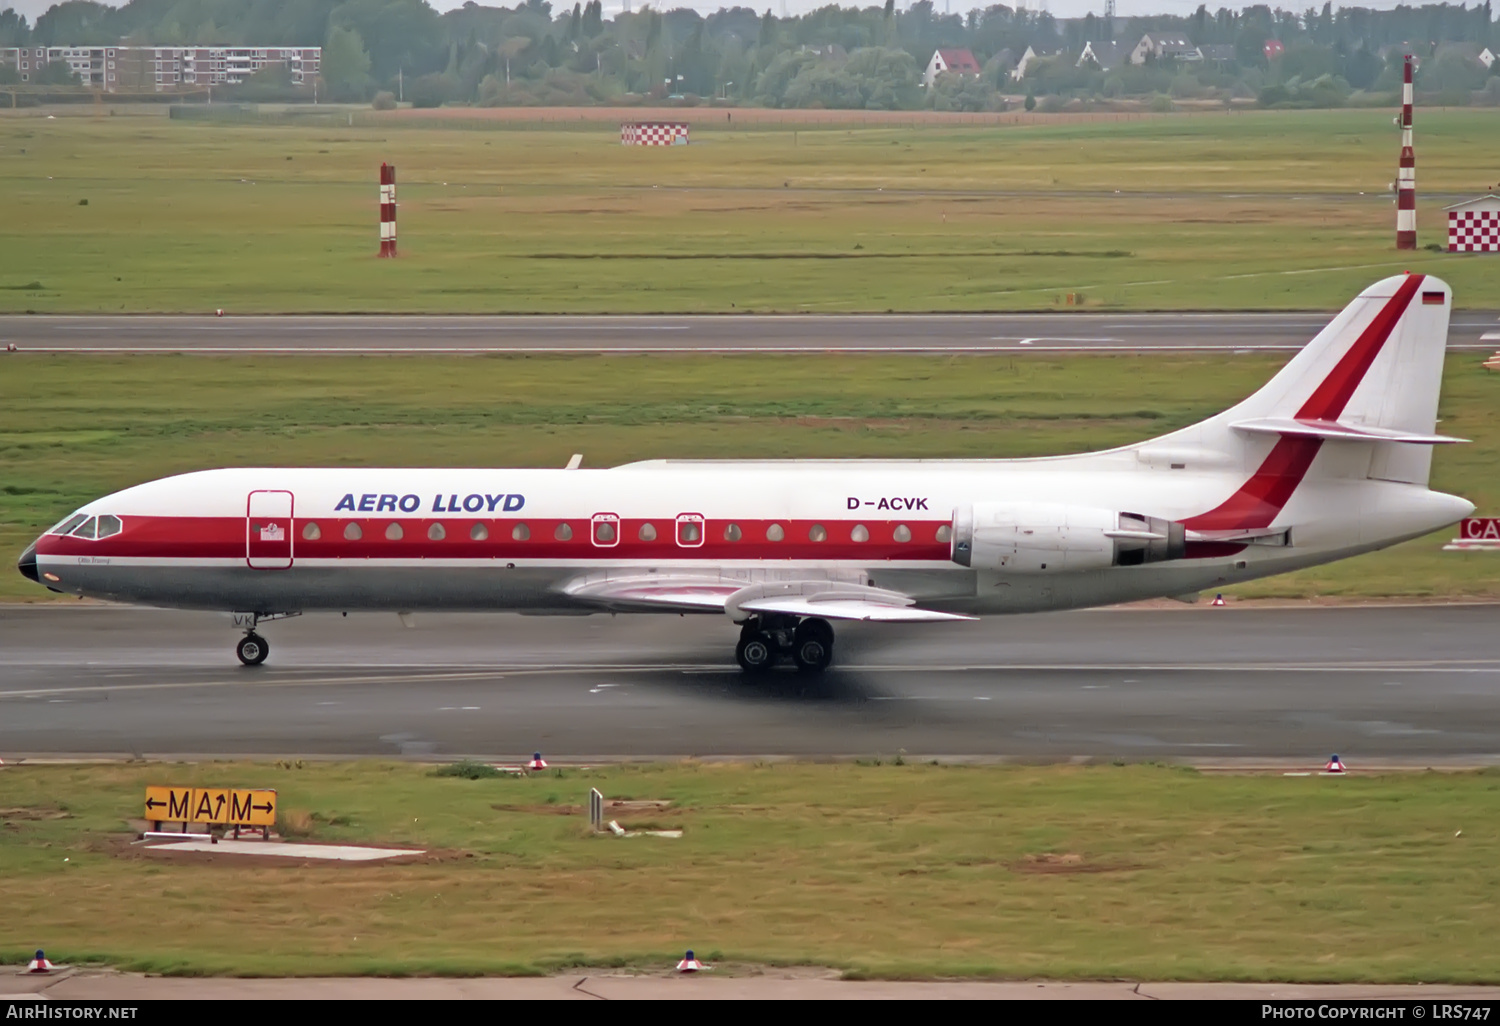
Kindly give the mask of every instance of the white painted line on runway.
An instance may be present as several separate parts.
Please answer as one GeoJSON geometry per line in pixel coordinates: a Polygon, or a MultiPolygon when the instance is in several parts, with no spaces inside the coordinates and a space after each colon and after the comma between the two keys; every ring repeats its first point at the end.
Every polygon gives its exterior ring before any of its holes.
{"type": "Polygon", "coordinates": [[[1500,341],[1500,332],[1489,332],[1480,336],[1480,341],[1500,341]]]}
{"type": "Polygon", "coordinates": [[[1108,337],[1068,337],[1034,336],[1021,337],[1017,336],[994,336],[989,341],[1018,341],[1024,344],[1036,342],[1087,343],[1122,343],[1123,339],[1108,337]]]}
{"type": "MultiPolygon", "coordinates": [[[[356,684],[412,684],[448,681],[490,681],[516,677],[567,675],[583,672],[635,673],[696,672],[740,676],[742,671],[730,664],[662,664],[607,668],[592,666],[580,668],[512,668],[461,673],[401,674],[266,680],[237,679],[143,684],[108,684],[26,689],[0,692],[0,698],[36,699],[65,694],[195,689],[193,688],[338,686],[356,684]]],[[[838,668],[847,673],[900,673],[1027,672],[1032,673],[1129,672],[1253,674],[1258,673],[1351,673],[1500,674],[1500,665],[1482,666],[1382,664],[1310,665],[1286,664],[977,664],[948,666],[934,665],[851,665],[838,668]]]]}

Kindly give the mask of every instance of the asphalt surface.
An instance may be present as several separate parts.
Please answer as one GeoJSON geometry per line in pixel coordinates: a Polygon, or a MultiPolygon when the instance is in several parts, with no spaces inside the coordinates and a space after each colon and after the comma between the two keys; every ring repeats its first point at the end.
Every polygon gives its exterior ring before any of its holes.
{"type": "MultiPolygon", "coordinates": [[[[286,979],[163,977],[95,969],[65,970],[45,977],[0,972],[0,1002],[10,995],[57,1001],[127,1001],[173,999],[202,1001],[319,1000],[664,1000],[848,1000],[852,999],[1089,1000],[1218,1000],[1297,1002],[1356,1001],[1423,1002],[1436,1019],[1441,1011],[1431,1002],[1495,1002],[1500,988],[1470,985],[1427,985],[1131,982],[1125,981],[843,981],[836,970],[729,967],[716,973],[629,975],[616,971],[548,977],[418,978],[294,978],[286,979]]],[[[1461,1011],[1449,1010],[1450,1017],[1461,1017],[1461,1011]]]]}
{"type": "MultiPolygon", "coordinates": [[[[1331,313],[1107,314],[1057,314],[1000,315],[537,317],[473,316],[0,316],[0,356],[12,344],[20,352],[133,353],[163,352],[244,353],[539,353],[772,352],[781,351],[988,352],[1020,349],[1098,351],[1212,350],[1288,350],[1300,348],[1330,321],[1331,313]]],[[[1464,311],[1452,316],[1449,348],[1500,349],[1500,312],[1464,311]]]]}
{"type": "Polygon", "coordinates": [[[748,680],[731,664],[736,628],[718,617],[523,618],[511,615],[422,615],[406,630],[393,614],[320,615],[267,624],[271,661],[256,670],[238,666],[228,615],[82,606],[0,607],[0,758],[56,753],[113,755],[278,754],[512,758],[539,749],[553,758],[640,758],[690,756],[896,756],[1176,759],[1230,765],[1262,759],[1312,766],[1336,751],[1349,763],[1500,763],[1500,606],[1116,609],[989,619],[976,623],[840,627],[836,668],[815,679],[788,671],[748,680]]]}

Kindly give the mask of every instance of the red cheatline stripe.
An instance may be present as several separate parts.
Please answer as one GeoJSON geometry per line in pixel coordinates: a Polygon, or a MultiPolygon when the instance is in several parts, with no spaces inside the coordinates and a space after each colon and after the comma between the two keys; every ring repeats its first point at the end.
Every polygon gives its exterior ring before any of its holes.
{"type": "Polygon", "coordinates": [[[1197,530],[1234,530],[1266,527],[1275,519],[1302,480],[1321,447],[1322,439],[1297,436],[1286,436],[1279,439],[1263,463],[1243,486],[1217,508],[1184,521],[1186,527],[1197,530]]]}
{"type": "MultiPolygon", "coordinates": [[[[1252,477],[1219,507],[1184,521],[1186,527],[1198,530],[1248,529],[1269,526],[1300,484],[1321,447],[1321,438],[1281,437],[1252,477]]],[[[1337,420],[1421,285],[1425,275],[1409,275],[1296,414],[1296,419],[1337,420]]]]}

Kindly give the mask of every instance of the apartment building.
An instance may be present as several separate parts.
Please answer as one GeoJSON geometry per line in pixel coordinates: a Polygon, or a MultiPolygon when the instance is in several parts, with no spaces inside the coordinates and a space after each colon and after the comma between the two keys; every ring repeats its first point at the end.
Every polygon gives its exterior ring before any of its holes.
{"type": "Polygon", "coordinates": [[[321,47],[153,47],[120,45],[77,47],[22,47],[0,48],[0,63],[18,70],[23,83],[32,83],[49,64],[64,61],[84,86],[107,92],[168,92],[242,83],[256,72],[273,65],[285,66],[294,85],[310,84],[320,71],[321,47]]]}

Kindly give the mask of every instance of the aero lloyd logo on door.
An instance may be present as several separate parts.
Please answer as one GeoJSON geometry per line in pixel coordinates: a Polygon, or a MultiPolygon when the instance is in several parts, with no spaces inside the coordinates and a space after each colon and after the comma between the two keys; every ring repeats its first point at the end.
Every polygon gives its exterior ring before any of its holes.
{"type": "MultiPolygon", "coordinates": [[[[515,512],[521,510],[525,503],[525,496],[514,493],[472,493],[465,495],[451,493],[434,495],[428,511],[436,513],[476,513],[515,512]]],[[[351,493],[346,495],[335,505],[335,511],[368,512],[374,513],[389,512],[415,513],[424,507],[422,498],[414,493],[405,495],[370,493],[358,495],[351,493]]]]}

